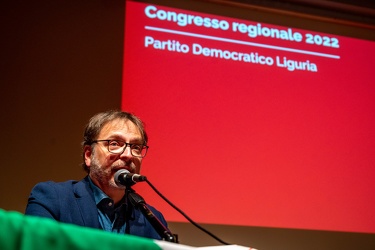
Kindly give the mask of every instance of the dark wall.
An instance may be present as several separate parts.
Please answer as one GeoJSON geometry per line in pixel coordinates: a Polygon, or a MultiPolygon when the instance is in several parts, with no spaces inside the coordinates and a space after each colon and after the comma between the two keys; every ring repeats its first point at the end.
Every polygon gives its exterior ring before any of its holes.
{"type": "Polygon", "coordinates": [[[46,1],[9,1],[2,5],[0,18],[1,32],[1,72],[0,76],[1,88],[1,161],[2,169],[0,185],[1,194],[0,207],[5,209],[23,211],[30,191],[35,183],[49,179],[58,181],[79,178],[85,174],[80,168],[81,158],[80,144],[84,126],[90,116],[99,111],[120,107],[123,35],[124,2],[116,0],[46,1]]]}
{"type": "MultiPolygon", "coordinates": [[[[31,188],[38,182],[48,180],[60,181],[82,178],[85,174],[81,168],[81,142],[84,125],[93,114],[103,110],[120,108],[121,94],[123,39],[124,17],[124,0],[111,0],[49,1],[37,0],[35,1],[10,1],[2,4],[0,19],[1,45],[0,75],[1,89],[1,141],[0,208],[8,210],[24,211],[31,188]]],[[[212,232],[231,243],[256,247],[261,250],[276,249],[375,249],[375,235],[282,229],[204,225],[212,232]]],[[[173,232],[179,234],[181,243],[196,246],[215,245],[220,244],[188,223],[169,223],[173,232]]],[[[199,208],[206,212],[208,208],[199,208]]]]}

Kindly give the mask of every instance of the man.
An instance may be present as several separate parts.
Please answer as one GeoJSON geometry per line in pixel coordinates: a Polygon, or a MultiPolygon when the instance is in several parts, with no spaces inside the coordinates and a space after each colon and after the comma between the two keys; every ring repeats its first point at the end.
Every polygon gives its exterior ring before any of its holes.
{"type": "MultiPolygon", "coordinates": [[[[121,111],[109,111],[97,114],[91,118],[85,129],[83,145],[83,167],[88,174],[82,181],[69,181],[60,183],[50,182],[43,182],[36,185],[31,192],[25,214],[51,218],[61,222],[96,228],[118,233],[125,233],[155,239],[162,239],[143,214],[139,210],[127,205],[125,194],[125,187],[116,184],[114,177],[115,173],[120,170],[127,170],[131,173],[140,174],[142,160],[146,155],[148,148],[147,144],[148,138],[141,120],[132,114],[121,111]]],[[[167,228],[167,224],[162,214],[153,207],[148,207],[167,228]]]]}

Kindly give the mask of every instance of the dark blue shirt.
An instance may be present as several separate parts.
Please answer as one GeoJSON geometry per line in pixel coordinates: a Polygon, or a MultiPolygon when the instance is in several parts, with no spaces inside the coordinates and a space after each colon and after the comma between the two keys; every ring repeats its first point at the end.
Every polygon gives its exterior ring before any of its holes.
{"type": "Polygon", "coordinates": [[[99,188],[94,184],[89,177],[89,183],[94,195],[95,202],[97,206],[98,212],[98,216],[99,222],[102,228],[106,231],[118,233],[123,234],[125,233],[126,222],[125,217],[125,211],[126,205],[123,199],[120,203],[115,207],[114,201],[99,188]]]}

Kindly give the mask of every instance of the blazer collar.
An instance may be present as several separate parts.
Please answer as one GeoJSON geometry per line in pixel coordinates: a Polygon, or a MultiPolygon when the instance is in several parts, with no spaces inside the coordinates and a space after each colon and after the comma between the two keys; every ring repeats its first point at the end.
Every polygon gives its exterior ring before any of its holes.
{"type": "Polygon", "coordinates": [[[87,175],[85,178],[75,184],[73,188],[74,193],[84,226],[96,228],[100,228],[99,220],[98,217],[98,213],[94,198],[93,192],[90,187],[88,177],[87,175]]]}

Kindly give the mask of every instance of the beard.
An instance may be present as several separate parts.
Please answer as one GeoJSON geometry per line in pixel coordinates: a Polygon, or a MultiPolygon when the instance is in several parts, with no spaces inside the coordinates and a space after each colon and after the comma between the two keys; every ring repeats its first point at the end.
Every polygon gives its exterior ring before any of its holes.
{"type": "Polygon", "coordinates": [[[125,163],[118,162],[106,167],[101,164],[97,158],[95,154],[92,155],[90,170],[90,176],[92,180],[95,180],[100,189],[104,190],[109,189],[124,189],[126,188],[121,185],[117,185],[115,181],[114,180],[114,169],[116,169],[125,165],[125,163]]]}

